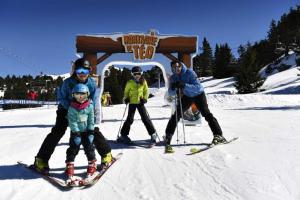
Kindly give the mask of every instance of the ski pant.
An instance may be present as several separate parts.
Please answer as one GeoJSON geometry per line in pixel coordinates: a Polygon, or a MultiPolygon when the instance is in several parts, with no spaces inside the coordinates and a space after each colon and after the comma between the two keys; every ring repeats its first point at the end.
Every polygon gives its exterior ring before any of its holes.
{"type": "MultiPolygon", "coordinates": [[[[58,143],[65,133],[66,130],[68,126],[67,113],[69,112],[61,106],[59,105],[57,110],[56,113],[57,113],[56,120],[55,124],[50,133],[47,135],[42,144],[37,155],[37,157],[38,157],[47,162],[48,162],[50,158],[54,151],[54,150],[58,143]]],[[[95,127],[94,132],[94,140],[95,148],[102,158],[103,157],[108,153],[111,152],[111,148],[104,137],[100,131],[98,127],[95,127]]]]}
{"type": "Polygon", "coordinates": [[[145,107],[144,104],[129,104],[128,115],[126,121],[125,121],[121,130],[121,135],[129,135],[130,129],[131,126],[134,120],[134,117],[136,109],[137,109],[141,117],[141,119],[145,126],[147,130],[149,135],[156,133],[156,131],[152,123],[145,107]]]}
{"type": "MultiPolygon", "coordinates": [[[[197,108],[208,123],[213,135],[222,135],[222,131],[220,126],[217,120],[210,111],[208,107],[207,100],[204,92],[199,95],[194,97],[190,97],[183,95],[181,99],[183,114],[194,102],[197,107],[197,108]]],[[[177,124],[181,117],[181,110],[179,101],[177,106],[176,111],[171,117],[168,123],[166,129],[165,133],[166,131],[167,144],[170,144],[171,140],[172,137],[175,131],[177,124]],[[177,112],[177,122],[176,119],[176,114],[177,112]]]]}
{"type": "Polygon", "coordinates": [[[80,145],[82,144],[84,148],[84,151],[86,155],[88,161],[96,160],[95,153],[95,148],[93,144],[94,134],[92,133],[82,132],[84,133],[76,132],[71,132],[71,136],[69,142],[69,148],[68,148],[66,153],[67,155],[66,159],[66,163],[69,162],[74,162],[75,158],[78,153],[80,149],[80,145]]]}

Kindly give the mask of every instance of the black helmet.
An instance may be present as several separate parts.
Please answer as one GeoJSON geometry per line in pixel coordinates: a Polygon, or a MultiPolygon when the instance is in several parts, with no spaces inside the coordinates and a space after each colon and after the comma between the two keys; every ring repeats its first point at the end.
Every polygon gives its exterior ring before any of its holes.
{"type": "Polygon", "coordinates": [[[134,66],[131,70],[132,75],[134,73],[142,73],[142,70],[140,66],[134,66]]]}
{"type": "Polygon", "coordinates": [[[81,68],[85,68],[90,69],[90,63],[87,59],[81,58],[80,58],[76,60],[74,64],[75,66],[75,70],[81,68]]]}

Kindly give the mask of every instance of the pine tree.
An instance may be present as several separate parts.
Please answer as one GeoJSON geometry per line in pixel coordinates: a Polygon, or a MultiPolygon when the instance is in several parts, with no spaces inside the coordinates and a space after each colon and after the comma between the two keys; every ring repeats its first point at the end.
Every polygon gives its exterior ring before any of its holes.
{"type": "Polygon", "coordinates": [[[213,58],[212,55],[212,50],[209,43],[205,37],[204,38],[202,44],[202,53],[199,54],[193,58],[193,68],[197,75],[202,77],[209,76],[211,75],[213,58]]]}
{"type": "Polygon", "coordinates": [[[259,76],[258,72],[259,68],[257,62],[257,54],[256,50],[251,49],[253,50],[248,49],[247,51],[240,60],[239,63],[240,64],[238,72],[235,78],[236,81],[235,86],[239,93],[242,94],[257,92],[259,87],[263,84],[263,79],[259,76]]]}
{"type": "Polygon", "coordinates": [[[218,49],[216,46],[215,56],[215,60],[213,74],[214,78],[223,78],[230,77],[232,74],[228,72],[231,71],[229,68],[230,65],[234,59],[234,57],[232,53],[231,54],[231,50],[227,43],[223,44],[225,45],[220,45],[220,47],[218,49]]]}

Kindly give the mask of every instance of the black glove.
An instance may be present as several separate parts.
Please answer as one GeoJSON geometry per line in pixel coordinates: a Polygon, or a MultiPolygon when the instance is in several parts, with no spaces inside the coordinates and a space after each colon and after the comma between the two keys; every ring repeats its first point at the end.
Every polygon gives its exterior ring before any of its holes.
{"type": "Polygon", "coordinates": [[[140,104],[146,104],[147,102],[147,100],[143,98],[140,98],[140,104]]]}
{"type": "Polygon", "coordinates": [[[127,104],[131,101],[129,100],[131,99],[127,98],[125,100],[124,98],[124,103],[127,104]]]}
{"type": "Polygon", "coordinates": [[[172,84],[172,89],[178,88],[179,89],[183,89],[185,87],[185,83],[181,81],[177,81],[172,84]]]}

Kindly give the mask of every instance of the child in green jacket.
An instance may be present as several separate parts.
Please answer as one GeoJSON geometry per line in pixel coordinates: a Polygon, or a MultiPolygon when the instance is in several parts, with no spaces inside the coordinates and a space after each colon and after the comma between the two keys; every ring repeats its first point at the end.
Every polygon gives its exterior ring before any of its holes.
{"type": "Polygon", "coordinates": [[[73,100],[70,105],[68,110],[68,114],[67,114],[69,126],[71,130],[71,134],[69,142],[69,148],[67,149],[66,168],[66,174],[70,179],[74,174],[74,162],[75,158],[79,151],[81,143],[83,145],[85,153],[87,157],[88,161],[87,176],[91,176],[96,171],[96,167],[95,148],[93,144],[94,136],[94,108],[93,104],[89,99],[89,88],[84,84],[79,83],[74,87],[72,92],[73,100]]]}
{"type": "Polygon", "coordinates": [[[138,66],[134,66],[131,71],[133,78],[127,82],[124,93],[124,102],[129,105],[128,113],[126,121],[125,121],[121,130],[121,136],[116,141],[128,144],[132,143],[131,139],[128,136],[130,131],[130,127],[133,122],[136,109],[137,109],[140,114],[142,121],[146,127],[147,131],[151,138],[151,143],[156,143],[157,135],[156,131],[150,119],[146,109],[144,105],[147,101],[149,95],[147,82],[146,81],[142,76],[142,71],[140,67],[138,66]]]}

